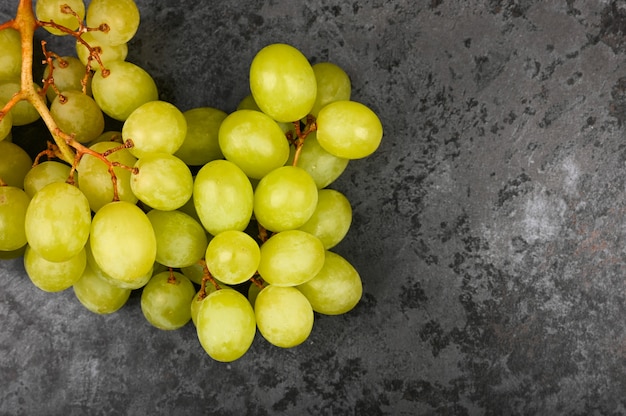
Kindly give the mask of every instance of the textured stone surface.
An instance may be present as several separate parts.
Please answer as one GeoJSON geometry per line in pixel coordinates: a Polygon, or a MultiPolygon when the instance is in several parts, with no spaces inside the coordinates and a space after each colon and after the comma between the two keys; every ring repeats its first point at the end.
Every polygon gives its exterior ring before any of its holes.
{"type": "MultiPolygon", "coordinates": [[[[19,260],[0,262],[0,415],[88,414],[345,415],[483,414],[626,415],[626,221],[626,146],[624,136],[626,117],[626,3],[621,1],[443,0],[292,1],[286,0],[219,2],[140,0],[142,24],[128,58],[146,68],[158,82],[162,97],[185,110],[203,104],[232,111],[247,92],[247,68],[256,51],[270,42],[288,42],[299,48],[314,62],[329,60],[343,66],[353,79],[353,98],[371,106],[381,117],[386,134],[378,153],[353,163],[333,187],[347,194],[354,207],[354,224],[337,250],[359,269],[364,283],[364,297],[355,310],[340,317],[317,317],[311,338],[292,350],[279,350],[258,337],[247,356],[231,364],[214,363],[200,348],[191,325],[171,333],[152,328],[142,317],[136,293],[122,310],[110,316],[94,316],[81,307],[70,292],[45,294],[31,285],[19,260]]],[[[0,17],[7,18],[15,6],[6,0],[0,6],[0,17]]]]}

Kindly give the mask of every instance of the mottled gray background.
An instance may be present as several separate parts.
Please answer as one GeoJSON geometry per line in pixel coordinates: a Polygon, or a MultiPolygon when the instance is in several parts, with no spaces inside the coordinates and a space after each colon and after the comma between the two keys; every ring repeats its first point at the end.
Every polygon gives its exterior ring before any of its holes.
{"type": "MultiPolygon", "coordinates": [[[[20,260],[0,262],[0,415],[210,414],[221,415],[626,415],[626,221],[626,138],[626,1],[441,0],[294,1],[284,0],[219,2],[139,0],[142,23],[128,57],[154,75],[163,98],[184,109],[206,105],[232,111],[247,92],[247,67],[257,50],[272,42],[290,42],[314,62],[330,60],[346,69],[353,81],[353,98],[372,107],[382,119],[386,134],[376,155],[352,163],[334,187],[347,194],[354,207],[354,223],[345,241],[336,249],[359,269],[364,283],[364,298],[355,310],[339,318],[318,316],[310,339],[297,348],[282,351],[259,338],[245,357],[231,364],[214,363],[200,347],[192,325],[171,333],[154,329],[142,318],[137,293],[120,312],[102,318],[80,307],[71,291],[55,294],[42,293],[27,280],[20,260]]],[[[17,2],[2,1],[0,17],[6,20],[17,2]]]]}

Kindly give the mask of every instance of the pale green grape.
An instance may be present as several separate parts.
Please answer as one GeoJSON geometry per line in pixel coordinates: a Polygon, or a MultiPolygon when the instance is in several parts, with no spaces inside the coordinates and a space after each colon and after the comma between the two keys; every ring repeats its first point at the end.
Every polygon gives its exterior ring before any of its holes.
{"type": "Polygon", "coordinates": [[[76,187],[63,182],[53,182],[40,189],[33,197],[26,212],[25,229],[28,242],[32,249],[45,259],[51,262],[59,262],[68,260],[78,254],[84,247],[88,239],[91,221],[91,214],[88,201],[84,194],[76,187]]]}
{"type": "Polygon", "coordinates": [[[327,250],[338,244],[346,235],[350,227],[352,220],[352,209],[348,199],[343,194],[338,191],[330,189],[321,189],[318,194],[318,203],[314,213],[308,221],[303,225],[299,229],[318,237],[327,250]]]}
{"type": "Polygon", "coordinates": [[[258,272],[266,283],[277,286],[295,286],[306,282],[314,277],[321,269],[324,263],[325,251],[322,242],[316,237],[301,230],[288,230],[272,235],[261,247],[261,257],[258,272]]]}
{"type": "Polygon", "coordinates": [[[143,202],[152,208],[167,211],[179,208],[185,204],[191,197],[193,189],[193,179],[190,171],[185,163],[173,155],[166,153],[147,153],[140,156],[135,165],[139,172],[130,176],[130,183],[133,193],[143,202]]]}
{"type": "Polygon", "coordinates": [[[125,121],[122,129],[122,133],[124,141],[131,139],[134,145],[130,150],[134,156],[140,158],[148,153],[159,152],[172,154],[177,151],[184,141],[187,131],[187,124],[183,113],[170,103],[156,100],[143,104],[132,112],[125,121]]]}
{"type": "Polygon", "coordinates": [[[319,143],[326,151],[339,157],[350,159],[359,159],[370,155],[379,147],[383,134],[382,125],[377,115],[368,107],[355,101],[336,101],[327,105],[320,110],[317,119],[317,138],[319,143]]]}
{"type": "Polygon", "coordinates": [[[89,27],[96,28],[103,24],[108,25],[109,31],[105,33],[100,31],[92,32],[96,38],[109,45],[117,45],[125,43],[132,39],[138,29],[140,21],[140,15],[138,7],[133,0],[92,0],[87,9],[86,23],[89,27]]]}
{"type": "Polygon", "coordinates": [[[203,258],[208,244],[205,232],[203,228],[198,222],[188,215],[182,212],[176,210],[172,211],[162,211],[154,209],[148,212],[147,216],[151,223],[155,234],[157,244],[156,261],[168,267],[177,268],[187,267],[198,263],[199,260],[203,258]]]}
{"type": "Polygon", "coordinates": [[[40,289],[47,292],[58,292],[69,288],[80,279],[86,266],[86,259],[84,248],[73,256],[65,260],[57,262],[53,262],[46,259],[37,253],[32,247],[27,246],[24,256],[24,265],[28,276],[34,285],[40,289]]]}
{"type": "MultiPolygon", "coordinates": [[[[13,126],[22,126],[33,123],[41,117],[32,104],[25,100],[17,102],[11,109],[10,112],[12,115],[12,122],[13,126]]],[[[0,80],[0,102],[8,102],[14,95],[20,91],[21,87],[19,78],[15,79],[7,80],[0,80]]],[[[37,85],[34,87],[39,90],[42,89],[37,85]]]]}
{"type": "Polygon", "coordinates": [[[148,322],[159,329],[168,330],[172,330],[180,328],[189,322],[191,318],[191,303],[195,293],[195,288],[189,279],[180,273],[167,271],[155,275],[142,290],[141,299],[141,309],[144,316],[148,322]]]}
{"type": "MultiPolygon", "coordinates": [[[[79,26],[79,20],[82,21],[85,15],[85,6],[83,0],[37,0],[36,2],[35,13],[38,20],[48,22],[53,21],[57,24],[65,27],[71,30],[76,30],[79,26]],[[68,13],[64,13],[62,7],[66,5],[69,6],[78,17],[68,13]]],[[[64,36],[68,34],[56,28],[44,26],[44,29],[53,34],[59,36],[64,36]]]]}
{"type": "MultiPolygon", "coordinates": [[[[85,78],[86,72],[86,67],[78,58],[71,56],[64,56],[54,61],[53,76],[54,84],[59,91],[70,91],[68,90],[82,91],[83,87],[82,83],[85,78]]],[[[54,88],[48,87],[46,94],[49,101],[52,102],[56,98],[57,94],[54,88]]],[[[86,91],[87,95],[91,95],[91,76],[87,78],[86,91]]],[[[50,71],[50,66],[46,65],[43,76],[44,80],[48,78],[50,71]]]]}
{"type": "Polygon", "coordinates": [[[269,285],[259,292],[256,298],[254,310],[258,329],[264,338],[273,345],[284,348],[290,348],[301,344],[310,336],[314,321],[314,316],[312,308],[306,297],[295,288],[269,285]]]}
{"type": "Polygon", "coordinates": [[[318,198],[318,190],[314,181],[306,171],[298,167],[290,166],[283,166],[271,172],[262,179],[257,186],[254,193],[254,213],[257,221],[265,228],[272,231],[283,231],[300,227],[309,219],[315,210],[318,198]]]}
{"type": "MultiPolygon", "coordinates": [[[[66,182],[70,175],[71,167],[63,163],[55,161],[46,161],[39,163],[30,170],[29,170],[24,179],[24,190],[27,194],[31,198],[42,188],[50,183],[57,182],[66,182]]],[[[77,179],[77,175],[75,175],[75,180],[77,179]]]]}
{"type": "Polygon", "coordinates": [[[100,268],[108,275],[114,279],[131,284],[144,278],[146,274],[152,270],[156,257],[156,239],[150,222],[145,213],[135,205],[124,201],[116,201],[103,206],[95,215],[92,221],[90,239],[90,246],[93,257],[100,268]]]}
{"type": "Polygon", "coordinates": [[[55,98],[50,108],[50,112],[60,129],[66,133],[73,135],[76,140],[81,143],[86,143],[95,139],[100,136],[104,130],[105,123],[103,114],[93,98],[76,90],[61,91],[61,95],[55,98]]]}
{"type": "Polygon", "coordinates": [[[112,61],[107,64],[107,68],[109,72],[107,76],[103,76],[101,71],[97,71],[94,76],[92,82],[92,91],[94,99],[104,113],[117,120],[123,121],[127,119],[132,112],[139,107],[148,102],[158,100],[158,93],[156,85],[152,77],[144,70],[138,66],[129,62],[123,61],[112,61]]]}
{"type": "Polygon", "coordinates": [[[131,294],[131,289],[121,288],[113,284],[108,280],[102,276],[100,272],[94,271],[88,262],[79,280],[74,283],[72,287],[75,295],[79,302],[87,309],[96,314],[110,314],[118,310],[125,305],[131,294]]]}
{"type": "MultiPolygon", "coordinates": [[[[96,212],[103,206],[113,201],[114,194],[114,190],[111,176],[106,163],[94,156],[86,154],[81,159],[77,168],[80,178],[78,185],[80,189],[88,199],[91,210],[96,212]]],[[[131,173],[130,171],[121,167],[115,167],[113,170],[117,179],[118,199],[135,204],[138,200],[132,191],[130,183],[131,173]]],[[[117,162],[132,169],[137,160],[127,149],[120,149],[110,154],[107,159],[112,162],[117,162]]],[[[90,149],[102,154],[109,150],[121,146],[116,142],[100,142],[90,146],[90,149]]]]}
{"type": "MultiPolygon", "coordinates": [[[[303,145],[296,165],[309,173],[315,182],[318,189],[325,188],[337,179],[345,170],[350,159],[340,158],[328,152],[319,145],[316,132],[312,132],[307,135],[303,145]]],[[[295,154],[295,147],[292,147],[290,155],[287,164],[292,165],[295,154]]]]}
{"type": "Polygon", "coordinates": [[[33,162],[28,153],[19,146],[9,141],[4,140],[0,142],[0,178],[7,185],[23,188],[24,183],[24,179],[29,170],[31,169],[33,162]]]}
{"type": "MultiPolygon", "coordinates": [[[[108,69],[111,62],[118,61],[123,61],[126,59],[128,52],[128,45],[124,43],[117,45],[110,45],[95,37],[93,32],[86,32],[81,35],[81,39],[91,47],[92,49],[97,50],[100,60],[103,66],[108,69]]],[[[89,64],[91,69],[97,72],[101,71],[101,66],[95,58],[89,59],[91,55],[90,51],[81,41],[77,40],[76,45],[76,50],[77,56],[81,63],[85,66],[89,64]]]]}
{"type": "Polygon", "coordinates": [[[284,134],[276,122],[266,115],[260,112],[252,110],[239,110],[228,115],[219,128],[219,145],[226,159],[236,164],[249,178],[260,179],[271,171],[283,165],[289,156],[289,146],[284,134]]]}
{"type": "Polygon", "coordinates": [[[11,28],[0,30],[0,80],[19,78],[21,70],[22,59],[21,38],[18,31],[11,28]]]}
{"type": "Polygon", "coordinates": [[[234,285],[242,283],[250,279],[255,273],[259,264],[260,258],[260,250],[256,241],[243,231],[229,230],[216,234],[207,246],[205,258],[209,270],[214,277],[227,284],[234,285]]]}
{"type": "Polygon", "coordinates": [[[174,154],[188,165],[193,166],[202,166],[210,161],[223,158],[222,152],[219,146],[218,137],[219,128],[223,120],[226,118],[227,114],[221,110],[209,107],[199,107],[187,111],[183,113],[187,124],[187,132],[184,140],[182,144],[174,154]]]}
{"type": "Polygon", "coordinates": [[[25,214],[30,202],[30,197],[20,188],[13,186],[0,186],[0,250],[5,252],[17,250],[26,245],[27,241],[25,229],[25,214]]]}
{"type": "Polygon", "coordinates": [[[303,284],[296,287],[307,297],[314,311],[328,315],[336,315],[346,313],[355,307],[361,298],[363,289],[361,279],[357,271],[346,259],[339,255],[327,250],[323,268],[320,271],[314,278],[303,284]]]}
{"type": "MultiPolygon", "coordinates": [[[[4,140],[10,136],[13,125],[12,114],[11,112],[7,112],[0,121],[0,141],[4,140]]],[[[0,112],[5,104],[4,102],[0,101],[0,112]]]]}
{"type": "Polygon", "coordinates": [[[314,104],[317,91],[317,85],[314,72],[306,57],[298,50],[292,46],[284,44],[273,44],[265,47],[256,54],[250,66],[250,89],[255,101],[261,110],[275,120],[282,122],[290,122],[302,119],[310,112],[314,104]]]}
{"type": "Polygon", "coordinates": [[[248,300],[240,293],[232,289],[221,289],[212,293],[202,301],[199,307],[196,323],[197,335],[202,346],[209,356],[218,361],[225,362],[231,362],[243,356],[252,344],[256,331],[255,314],[248,300]]]}
{"type": "Polygon", "coordinates": [[[351,83],[349,77],[341,67],[329,62],[321,62],[312,66],[317,82],[317,93],[314,105],[310,113],[316,118],[321,108],[334,101],[350,100],[351,95],[351,83]]]}
{"type": "Polygon", "coordinates": [[[251,183],[243,171],[233,163],[225,160],[216,160],[208,163],[202,167],[196,176],[193,192],[194,205],[204,228],[213,235],[228,230],[236,230],[243,231],[247,226],[251,218],[253,207],[253,192],[251,183]]]}

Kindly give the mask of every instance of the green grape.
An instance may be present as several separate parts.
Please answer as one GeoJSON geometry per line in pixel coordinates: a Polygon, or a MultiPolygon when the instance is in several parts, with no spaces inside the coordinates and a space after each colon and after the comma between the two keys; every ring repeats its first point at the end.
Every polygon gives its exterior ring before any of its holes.
{"type": "Polygon", "coordinates": [[[87,254],[87,264],[95,274],[110,285],[123,289],[133,290],[138,289],[146,285],[151,278],[155,273],[156,268],[153,265],[144,275],[132,280],[122,280],[113,278],[101,269],[93,256],[90,243],[88,242],[85,247],[85,250],[87,254]]]}
{"type": "MultiPolygon", "coordinates": [[[[83,0],[37,0],[35,9],[35,13],[38,20],[48,22],[53,21],[57,24],[73,31],[78,29],[80,21],[83,21],[85,14],[85,6],[83,0]],[[63,12],[63,6],[69,6],[73,12],[77,14],[78,18],[72,14],[63,12]]],[[[44,26],[44,29],[56,36],[64,36],[68,33],[53,27],[44,26]]]]}
{"type": "Polygon", "coordinates": [[[298,50],[292,46],[284,44],[273,44],[265,47],[256,54],[250,66],[250,89],[255,101],[261,110],[275,120],[282,122],[292,122],[301,119],[311,112],[317,93],[317,85],[314,72],[306,57],[298,50]]]}
{"type": "Polygon", "coordinates": [[[256,331],[255,314],[248,300],[240,293],[232,289],[221,289],[210,294],[200,303],[196,323],[197,335],[202,346],[209,356],[218,361],[225,362],[231,362],[243,356],[252,344],[256,331]]]}
{"type": "Polygon", "coordinates": [[[80,279],[86,266],[86,261],[85,250],[83,249],[73,256],[65,260],[57,262],[53,262],[46,259],[37,253],[32,247],[27,246],[24,256],[24,265],[28,276],[34,285],[40,289],[47,292],[58,292],[69,288],[80,279]]]}
{"type": "Polygon", "coordinates": [[[259,264],[260,258],[260,250],[256,241],[243,231],[229,230],[216,234],[207,247],[205,258],[208,269],[214,277],[227,284],[234,285],[242,283],[250,279],[255,273],[259,264]]]}
{"type": "Polygon", "coordinates": [[[237,110],[252,110],[261,112],[263,110],[261,110],[251,94],[249,94],[240,101],[236,109],[237,110]]]}
{"type": "Polygon", "coordinates": [[[63,163],[55,161],[45,161],[35,165],[32,169],[28,171],[24,179],[24,190],[27,194],[31,198],[42,188],[50,183],[57,182],[66,182],[70,175],[71,167],[63,163]]]}
{"type": "Polygon", "coordinates": [[[148,322],[159,329],[170,330],[181,328],[191,320],[191,302],[195,295],[195,288],[189,279],[180,273],[167,271],[155,275],[142,290],[141,299],[141,309],[144,316],[148,322]]]}
{"type": "Polygon", "coordinates": [[[77,56],[81,63],[86,66],[89,64],[90,68],[98,73],[102,68],[94,56],[90,61],[91,54],[89,48],[82,43],[84,42],[90,46],[93,50],[98,50],[98,56],[102,64],[106,68],[108,68],[111,62],[120,61],[124,61],[128,54],[128,45],[124,43],[117,45],[110,45],[95,37],[93,32],[86,32],[81,35],[82,42],[77,39],[76,46],[76,50],[77,56]]]}
{"type": "Polygon", "coordinates": [[[180,268],[182,273],[190,279],[194,283],[201,285],[202,283],[204,272],[202,265],[198,263],[196,263],[189,266],[183,267],[180,268]]]}
{"type": "Polygon", "coordinates": [[[314,321],[314,315],[311,305],[305,296],[295,288],[269,285],[259,292],[255,302],[255,317],[259,331],[266,340],[276,346],[283,348],[290,348],[301,344],[310,336],[314,321]]]}
{"type": "Polygon", "coordinates": [[[103,24],[108,25],[109,29],[107,33],[99,31],[92,32],[96,38],[105,43],[111,45],[117,45],[126,43],[132,39],[138,29],[140,21],[140,15],[138,7],[133,0],[92,0],[87,9],[86,23],[90,27],[99,27],[103,24]]]}
{"type": "Polygon", "coordinates": [[[338,191],[330,189],[323,189],[319,191],[318,203],[315,211],[309,220],[303,225],[299,229],[315,236],[319,239],[327,250],[338,244],[346,235],[350,227],[352,220],[352,209],[348,200],[343,194],[338,191]]]}
{"type": "Polygon", "coordinates": [[[21,70],[22,60],[21,38],[19,32],[16,30],[11,28],[0,30],[0,80],[5,80],[19,78],[21,70]]]}
{"type": "Polygon", "coordinates": [[[327,250],[324,266],[314,278],[303,284],[296,287],[309,301],[314,311],[320,313],[328,315],[336,315],[345,313],[353,309],[362,297],[362,281],[357,271],[349,262],[339,255],[327,250]]]}
{"type": "Polygon", "coordinates": [[[276,122],[263,113],[252,110],[239,110],[228,115],[219,128],[219,145],[226,159],[236,164],[250,178],[259,179],[278,167],[283,166],[289,155],[289,146],[284,134],[276,122]]]}
{"type": "MultiPolygon", "coordinates": [[[[320,146],[318,141],[316,132],[312,132],[308,134],[305,140],[298,159],[297,166],[303,169],[309,173],[315,182],[318,189],[325,188],[337,179],[345,170],[350,159],[341,158],[329,153],[320,146]]],[[[295,154],[295,148],[292,147],[290,155],[287,164],[292,165],[295,154]]]]}
{"type": "Polygon", "coordinates": [[[17,250],[26,245],[27,241],[25,229],[25,214],[31,199],[22,189],[12,186],[0,186],[0,251],[7,252],[17,250]]]}
{"type": "Polygon", "coordinates": [[[349,100],[351,96],[351,83],[349,77],[341,67],[329,62],[322,62],[314,65],[312,68],[316,78],[317,86],[317,93],[314,105],[310,113],[316,117],[321,109],[328,104],[335,101],[349,100]]]}
{"type": "Polygon", "coordinates": [[[92,254],[98,266],[110,277],[129,284],[140,281],[152,270],[156,257],[156,240],[152,226],[145,213],[136,205],[123,201],[116,201],[103,206],[95,215],[92,221],[91,232],[89,241],[92,254]]]}
{"type": "Polygon", "coordinates": [[[350,159],[361,159],[371,154],[379,147],[383,134],[382,125],[377,115],[368,107],[355,101],[336,101],[327,105],[320,110],[317,119],[317,138],[319,143],[326,151],[339,157],[350,159]]]}
{"type": "Polygon", "coordinates": [[[28,153],[19,146],[9,141],[4,140],[0,142],[0,179],[7,185],[23,188],[24,183],[24,179],[29,170],[31,169],[33,162],[28,153]]]}
{"type": "MultiPolygon", "coordinates": [[[[0,141],[4,140],[10,136],[12,127],[13,127],[12,114],[11,112],[7,112],[0,121],[0,141]]],[[[5,106],[4,102],[0,101],[0,111],[5,106]]]]}
{"type": "Polygon", "coordinates": [[[137,160],[135,167],[139,171],[131,176],[130,183],[133,193],[143,202],[152,208],[167,211],[179,208],[185,204],[191,197],[193,189],[193,179],[190,171],[186,164],[175,156],[165,153],[146,153],[137,160]]]}
{"type": "MultiPolygon", "coordinates": [[[[78,58],[71,56],[65,56],[54,61],[53,74],[54,84],[59,91],[66,91],[73,90],[82,92],[83,87],[82,83],[85,78],[86,72],[86,67],[78,58]]],[[[46,94],[49,101],[53,102],[57,95],[55,88],[48,87],[46,94]]],[[[87,78],[86,91],[87,95],[91,95],[91,76],[87,78]]],[[[50,73],[50,66],[46,65],[43,75],[43,79],[47,79],[50,73]]]]}
{"type": "Polygon", "coordinates": [[[57,123],[58,127],[67,134],[72,134],[77,141],[81,143],[86,143],[95,139],[103,133],[105,123],[103,114],[93,98],[76,90],[70,90],[66,91],[62,91],[61,96],[57,96],[52,103],[50,109],[50,113],[57,123]]]}
{"type": "Polygon", "coordinates": [[[258,272],[266,283],[277,286],[294,286],[299,285],[313,278],[321,269],[324,263],[325,252],[322,242],[316,237],[301,230],[288,230],[273,235],[260,247],[261,255],[258,272]]]}
{"type": "MultiPolygon", "coordinates": [[[[80,178],[78,185],[80,190],[84,193],[88,200],[91,210],[96,212],[103,206],[114,200],[114,190],[111,176],[107,164],[98,158],[89,154],[85,154],[81,159],[77,167],[80,178]]],[[[113,170],[117,179],[118,196],[120,200],[129,202],[134,204],[138,201],[137,197],[133,193],[130,185],[131,175],[130,171],[121,167],[115,167],[113,170]]],[[[116,162],[128,167],[133,167],[137,160],[127,149],[120,149],[108,155],[107,159],[111,162],[116,162]]],[[[90,149],[101,154],[111,149],[117,148],[121,145],[116,142],[100,142],[91,146],[90,149]]]]}
{"type": "MultiPolygon", "coordinates": [[[[12,122],[13,126],[22,126],[30,124],[36,121],[41,117],[32,104],[25,100],[17,102],[11,109],[10,112],[12,115],[12,122]]],[[[14,95],[20,91],[21,87],[19,78],[15,79],[7,80],[0,80],[0,102],[8,102],[14,95]]],[[[35,85],[36,90],[42,90],[39,86],[35,85]]]]}
{"type": "Polygon", "coordinates": [[[218,135],[219,128],[223,120],[226,118],[227,114],[221,110],[209,107],[199,107],[187,111],[183,113],[187,124],[187,132],[182,144],[174,154],[188,165],[193,166],[202,166],[210,161],[223,158],[222,152],[219,146],[218,135]]]}
{"type": "Polygon", "coordinates": [[[92,91],[94,99],[104,113],[116,120],[122,121],[126,120],[133,111],[147,102],[158,100],[158,92],[157,87],[152,77],[144,70],[138,66],[126,61],[112,61],[107,64],[109,73],[106,77],[102,75],[102,71],[97,71],[94,76],[92,82],[92,91]]]}
{"type": "Polygon", "coordinates": [[[176,210],[172,211],[162,211],[154,209],[148,212],[147,216],[151,223],[155,234],[157,244],[156,261],[159,263],[168,267],[177,268],[188,267],[198,263],[199,260],[203,258],[208,244],[205,232],[203,228],[198,222],[188,215],[182,212],[176,210]]]}
{"type": "Polygon", "coordinates": [[[40,189],[33,197],[26,212],[25,229],[28,242],[32,249],[45,259],[51,262],[60,262],[68,260],[78,254],[84,247],[88,239],[91,221],[91,214],[88,201],[84,194],[75,186],[62,182],[53,182],[40,189]]]}
{"type": "Polygon", "coordinates": [[[130,150],[134,156],[140,158],[148,153],[161,152],[171,154],[175,153],[182,144],[187,133],[187,124],[183,113],[173,105],[167,102],[154,100],[143,104],[132,112],[125,121],[122,129],[122,133],[124,141],[131,139],[134,145],[130,150]]]}
{"type": "Polygon", "coordinates": [[[254,193],[254,213],[257,221],[265,228],[272,231],[283,231],[300,227],[309,219],[315,210],[318,199],[318,192],[315,182],[307,172],[299,167],[289,166],[283,166],[271,172],[262,179],[257,186],[254,193]]]}
{"type": "Polygon", "coordinates": [[[233,163],[226,160],[216,160],[208,163],[201,168],[195,179],[193,193],[194,205],[204,228],[213,235],[228,230],[245,230],[251,218],[253,207],[253,191],[250,181],[242,170],[233,163]]]}
{"type": "Polygon", "coordinates": [[[118,310],[125,305],[131,294],[131,289],[121,288],[113,284],[101,275],[100,272],[94,271],[88,262],[85,268],[82,275],[79,280],[74,283],[72,287],[75,295],[79,302],[87,309],[96,314],[110,314],[118,310]]]}

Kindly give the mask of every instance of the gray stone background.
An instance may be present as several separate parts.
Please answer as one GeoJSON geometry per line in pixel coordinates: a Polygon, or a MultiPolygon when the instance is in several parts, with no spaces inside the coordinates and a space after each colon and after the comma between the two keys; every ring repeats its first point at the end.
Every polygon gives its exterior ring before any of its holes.
{"type": "MultiPolygon", "coordinates": [[[[0,415],[214,414],[219,415],[626,415],[626,191],[626,70],[626,1],[442,0],[284,0],[219,2],[138,0],[143,20],[128,59],[143,66],[158,82],[161,98],[185,109],[207,105],[232,111],[247,92],[247,68],[255,52],[271,42],[287,42],[299,48],[312,62],[331,61],[345,68],[353,81],[353,98],[370,106],[379,114],[386,132],[381,147],[372,157],[353,162],[333,187],[345,193],[354,206],[354,225],[337,250],[360,270],[365,293],[356,310],[339,317],[318,316],[310,339],[289,351],[272,347],[259,336],[245,357],[228,365],[212,361],[201,348],[191,324],[175,332],[158,331],[143,320],[137,293],[121,311],[109,316],[96,316],[80,306],[71,290],[55,294],[42,293],[28,281],[20,259],[0,263],[0,415]]],[[[7,19],[16,8],[16,0],[0,3],[0,18],[7,19]]]]}

